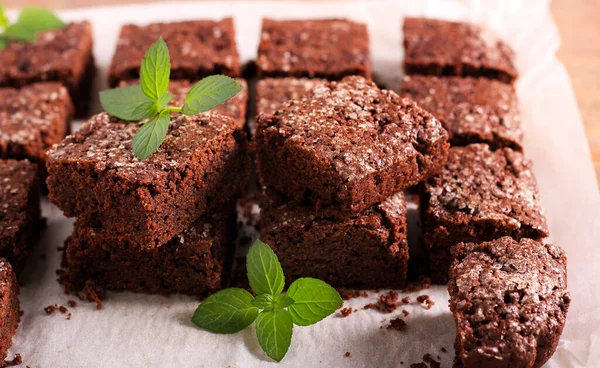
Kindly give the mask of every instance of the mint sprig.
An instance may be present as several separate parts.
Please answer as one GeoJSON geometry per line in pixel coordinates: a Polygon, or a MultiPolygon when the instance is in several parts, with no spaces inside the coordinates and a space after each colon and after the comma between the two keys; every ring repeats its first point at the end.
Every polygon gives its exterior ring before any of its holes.
{"type": "Polygon", "coordinates": [[[0,28],[5,29],[0,35],[0,50],[5,48],[8,44],[8,41],[32,42],[36,40],[38,32],[64,28],[66,25],[63,21],[50,11],[46,9],[38,7],[27,7],[23,8],[15,23],[11,24],[8,19],[1,4],[0,5],[0,28]]]}
{"type": "Polygon", "coordinates": [[[170,113],[181,113],[185,115],[195,115],[209,110],[225,102],[237,94],[244,87],[234,79],[223,75],[215,75],[204,78],[195,84],[188,92],[183,106],[170,106],[169,102],[173,99],[174,95],[168,92],[171,65],[168,48],[164,40],[160,37],[148,50],[143,58],[140,70],[140,84],[111,89],[100,92],[100,101],[104,109],[113,116],[126,121],[140,121],[148,119],[132,139],[132,151],[140,160],[145,160],[157,150],[163,141],[170,123],[170,113]]]}
{"type": "Polygon", "coordinates": [[[214,333],[234,333],[242,330],[255,321],[257,337],[260,345],[267,355],[277,361],[282,361],[290,346],[293,330],[293,325],[306,326],[317,323],[337,310],[342,304],[342,299],[336,290],[323,281],[312,278],[300,278],[293,282],[286,293],[283,293],[285,278],[280,264],[275,254],[268,245],[258,240],[250,248],[247,257],[247,274],[252,290],[257,294],[254,298],[249,292],[238,288],[225,289],[210,296],[196,309],[192,321],[201,328],[214,333]]]}

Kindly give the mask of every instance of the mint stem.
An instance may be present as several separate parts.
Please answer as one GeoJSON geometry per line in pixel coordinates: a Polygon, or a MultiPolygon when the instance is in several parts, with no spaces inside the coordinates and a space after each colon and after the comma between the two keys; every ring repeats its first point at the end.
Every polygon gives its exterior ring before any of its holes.
{"type": "Polygon", "coordinates": [[[182,111],[182,107],[174,106],[167,106],[166,105],[165,110],[171,112],[176,112],[181,113],[182,111]]]}

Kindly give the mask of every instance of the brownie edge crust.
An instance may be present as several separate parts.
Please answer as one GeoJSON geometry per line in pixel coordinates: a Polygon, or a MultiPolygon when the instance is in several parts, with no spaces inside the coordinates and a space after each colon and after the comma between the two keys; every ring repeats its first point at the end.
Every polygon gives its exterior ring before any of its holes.
{"type": "Polygon", "coordinates": [[[450,308],[454,316],[457,327],[455,367],[471,368],[500,367],[541,367],[554,353],[561,335],[570,301],[567,285],[566,255],[560,247],[528,239],[515,240],[507,236],[497,240],[481,243],[461,243],[453,248],[452,253],[455,258],[451,267],[448,288],[450,296],[450,308]]]}
{"type": "Polygon", "coordinates": [[[18,298],[19,290],[19,286],[14,272],[10,264],[4,259],[0,257],[0,362],[4,362],[4,360],[7,356],[8,350],[12,344],[12,338],[14,337],[20,321],[20,306],[18,298]]]}

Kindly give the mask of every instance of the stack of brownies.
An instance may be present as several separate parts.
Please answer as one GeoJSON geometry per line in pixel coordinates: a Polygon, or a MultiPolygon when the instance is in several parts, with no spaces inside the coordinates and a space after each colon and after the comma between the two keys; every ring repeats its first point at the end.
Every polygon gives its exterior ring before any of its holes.
{"type": "MultiPolygon", "coordinates": [[[[243,131],[247,94],[243,92],[216,111],[192,116],[173,115],[166,137],[157,152],[142,163],[131,151],[131,140],[141,124],[124,122],[105,113],[96,114],[76,132],[54,147],[48,154],[49,199],[64,211],[65,216],[77,217],[73,233],[66,242],[64,257],[66,271],[62,277],[68,288],[77,290],[88,287],[166,294],[177,293],[204,296],[221,288],[223,271],[234,247],[236,218],[235,201],[248,182],[250,168],[246,135],[243,131]]],[[[194,82],[208,75],[222,73],[236,78],[241,74],[232,18],[219,21],[193,21],[143,26],[127,25],[123,27],[109,73],[109,85],[114,86],[136,83],[144,53],[160,36],[165,39],[170,51],[173,82],[169,89],[180,101],[194,82]]]]}
{"type": "Polygon", "coordinates": [[[406,212],[403,190],[429,177],[445,163],[447,152],[447,135],[438,120],[408,99],[403,99],[393,92],[379,89],[372,81],[368,31],[365,25],[346,20],[277,21],[264,19],[257,61],[258,77],[278,77],[262,79],[257,83],[257,129],[254,141],[257,167],[262,190],[261,203],[261,239],[273,248],[289,281],[302,276],[317,277],[337,287],[359,287],[364,288],[403,287],[406,282],[408,254],[406,212]]]}
{"type": "Polygon", "coordinates": [[[39,240],[44,225],[40,208],[40,191],[45,191],[47,150],[54,144],[60,142],[70,130],[70,125],[73,114],[84,115],[87,111],[95,68],[92,53],[92,35],[90,22],[68,23],[64,28],[39,33],[37,39],[31,42],[10,41],[0,52],[0,301],[0,318],[3,322],[0,331],[0,363],[4,360],[20,320],[18,294],[20,290],[14,273],[23,267],[30,250],[39,240]]]}

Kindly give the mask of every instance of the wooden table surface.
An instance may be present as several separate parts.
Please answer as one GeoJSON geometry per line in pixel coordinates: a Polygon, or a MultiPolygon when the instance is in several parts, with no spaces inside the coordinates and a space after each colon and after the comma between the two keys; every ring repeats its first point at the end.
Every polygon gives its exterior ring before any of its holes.
{"type": "MultiPolygon", "coordinates": [[[[559,59],[564,63],[570,75],[575,91],[585,127],[598,179],[600,183],[600,0],[553,0],[551,7],[552,13],[562,35],[562,44],[558,54],[559,59]]],[[[90,6],[97,5],[116,5],[126,3],[136,3],[147,2],[143,0],[4,0],[2,2],[6,8],[35,5],[58,9],[90,6]]]]}

